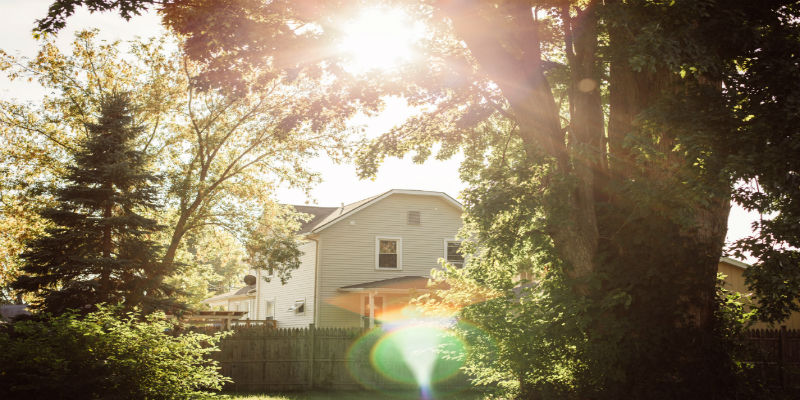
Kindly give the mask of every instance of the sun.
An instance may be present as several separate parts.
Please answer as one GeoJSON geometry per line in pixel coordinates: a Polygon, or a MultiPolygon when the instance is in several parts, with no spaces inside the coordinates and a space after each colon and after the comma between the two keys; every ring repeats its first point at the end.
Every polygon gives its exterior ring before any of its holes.
{"type": "Polygon", "coordinates": [[[347,68],[356,73],[362,73],[377,70],[388,70],[405,63],[411,62],[415,56],[414,45],[424,34],[424,27],[422,23],[412,21],[406,13],[398,9],[382,7],[361,9],[359,14],[345,21],[341,27],[343,35],[338,47],[342,55],[348,59],[347,68]]]}

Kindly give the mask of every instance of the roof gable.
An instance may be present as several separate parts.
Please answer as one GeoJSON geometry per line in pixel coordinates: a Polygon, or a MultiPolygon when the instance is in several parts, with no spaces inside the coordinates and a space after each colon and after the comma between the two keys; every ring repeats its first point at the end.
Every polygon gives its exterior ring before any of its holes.
{"type": "Polygon", "coordinates": [[[378,195],[353,203],[344,206],[337,209],[323,219],[306,233],[315,233],[319,232],[349,216],[350,216],[377,203],[381,200],[395,194],[413,195],[437,197],[442,198],[447,203],[461,211],[463,210],[462,205],[444,192],[413,190],[394,189],[378,195]]]}

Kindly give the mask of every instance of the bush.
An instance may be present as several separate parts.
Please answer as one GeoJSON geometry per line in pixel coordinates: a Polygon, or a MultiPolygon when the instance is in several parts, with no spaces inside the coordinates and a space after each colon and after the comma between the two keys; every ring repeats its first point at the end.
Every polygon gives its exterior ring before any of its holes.
{"type": "Polygon", "coordinates": [[[0,399],[181,399],[214,397],[210,390],[218,390],[228,379],[219,374],[217,363],[208,359],[207,354],[217,350],[216,346],[222,335],[211,336],[195,333],[174,335],[175,324],[167,320],[162,312],[143,316],[138,313],[128,313],[121,318],[113,307],[102,307],[97,311],[85,316],[69,313],[58,316],[47,316],[17,322],[0,328],[0,399]]]}

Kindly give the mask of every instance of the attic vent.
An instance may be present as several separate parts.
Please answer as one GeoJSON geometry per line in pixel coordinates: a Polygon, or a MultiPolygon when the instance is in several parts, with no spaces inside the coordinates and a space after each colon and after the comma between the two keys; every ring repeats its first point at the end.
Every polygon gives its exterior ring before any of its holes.
{"type": "Polygon", "coordinates": [[[407,221],[408,225],[420,225],[421,223],[420,212],[418,211],[408,211],[407,216],[407,221]]]}

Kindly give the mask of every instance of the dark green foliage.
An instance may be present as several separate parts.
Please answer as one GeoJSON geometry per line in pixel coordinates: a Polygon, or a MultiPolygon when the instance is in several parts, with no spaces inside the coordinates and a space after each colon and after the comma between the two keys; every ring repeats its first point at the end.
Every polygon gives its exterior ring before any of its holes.
{"type": "Polygon", "coordinates": [[[127,20],[134,16],[139,15],[149,7],[154,4],[163,2],[159,0],[140,0],[130,1],[108,0],[55,0],[50,6],[46,17],[36,22],[36,30],[47,33],[55,33],[65,27],[67,18],[74,14],[76,8],[81,6],[85,7],[92,12],[101,12],[115,10],[124,18],[127,20]]]}
{"type": "Polygon", "coordinates": [[[764,218],[754,223],[755,235],[738,242],[734,248],[736,252],[749,252],[759,260],[753,268],[749,268],[745,274],[759,301],[759,318],[768,321],[781,321],[792,311],[800,311],[800,228],[800,127],[800,26],[798,22],[800,6],[796,3],[783,6],[764,30],[760,41],[750,46],[748,56],[738,60],[740,73],[732,76],[730,85],[740,89],[730,94],[737,102],[737,116],[744,122],[730,143],[733,153],[733,171],[743,183],[734,194],[735,199],[746,208],[760,212],[764,218]]]}
{"type": "Polygon", "coordinates": [[[132,399],[187,399],[213,397],[207,390],[219,390],[226,379],[218,373],[217,363],[208,359],[208,354],[217,350],[216,345],[222,336],[210,336],[194,333],[174,335],[175,325],[165,319],[165,314],[155,313],[143,318],[139,313],[131,313],[119,319],[119,309],[102,307],[97,311],[81,317],[71,312],[56,316],[38,315],[36,319],[20,321],[0,327],[0,399],[132,399]]]}
{"type": "Polygon", "coordinates": [[[161,281],[168,271],[158,260],[158,249],[150,238],[159,228],[156,221],[146,216],[157,207],[155,176],[149,172],[144,154],[134,148],[134,142],[143,127],[132,126],[128,99],[123,95],[111,95],[102,103],[102,111],[97,123],[87,126],[90,134],[74,155],[74,165],[67,168],[64,184],[55,190],[56,207],[44,209],[41,214],[51,225],[43,236],[33,240],[22,255],[24,261],[23,274],[13,284],[13,288],[35,294],[39,299],[33,306],[58,315],[68,309],[92,310],[99,303],[122,303],[129,308],[139,305],[154,308],[173,290],[161,281]]]}

